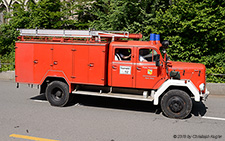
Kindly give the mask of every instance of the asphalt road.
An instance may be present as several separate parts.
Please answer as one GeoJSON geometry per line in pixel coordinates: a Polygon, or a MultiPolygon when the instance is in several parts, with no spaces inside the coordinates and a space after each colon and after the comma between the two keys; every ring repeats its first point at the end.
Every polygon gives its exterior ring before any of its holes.
{"type": "Polygon", "coordinates": [[[165,141],[180,140],[225,140],[225,97],[210,95],[208,99],[205,103],[195,103],[193,108],[192,115],[186,119],[182,120],[166,118],[162,113],[159,108],[151,103],[147,102],[117,99],[85,96],[76,96],[74,101],[69,106],[60,108],[51,106],[50,105],[43,96],[38,94],[39,90],[34,88],[30,88],[25,85],[21,85],[19,89],[16,88],[16,84],[11,81],[0,81],[0,141],[30,141],[34,140],[47,141],[55,140],[66,141],[138,141],[161,140],[165,141]]]}

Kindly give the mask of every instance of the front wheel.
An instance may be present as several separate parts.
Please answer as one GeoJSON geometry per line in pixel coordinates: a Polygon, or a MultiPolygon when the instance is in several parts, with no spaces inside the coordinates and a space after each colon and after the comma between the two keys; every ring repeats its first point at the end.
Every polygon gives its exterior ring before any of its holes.
{"type": "Polygon", "coordinates": [[[191,113],[192,107],[192,101],[189,95],[185,92],[181,90],[170,90],[162,97],[161,102],[161,108],[163,112],[167,117],[172,118],[176,118],[181,119],[185,118],[191,113]]]}
{"type": "Polygon", "coordinates": [[[63,82],[59,81],[55,81],[51,82],[47,87],[46,92],[46,97],[50,104],[54,106],[59,106],[63,107],[64,106],[68,103],[69,99],[69,88],[67,84],[63,82]]]}

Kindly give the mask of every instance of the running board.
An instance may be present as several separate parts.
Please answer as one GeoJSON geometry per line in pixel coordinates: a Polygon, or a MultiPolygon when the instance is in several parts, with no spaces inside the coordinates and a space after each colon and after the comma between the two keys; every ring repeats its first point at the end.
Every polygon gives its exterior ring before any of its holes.
{"type": "Polygon", "coordinates": [[[114,98],[127,99],[134,100],[149,101],[153,101],[153,98],[149,96],[146,98],[142,95],[127,94],[121,93],[102,93],[98,92],[82,91],[73,91],[72,94],[85,95],[97,96],[108,97],[114,98]]]}

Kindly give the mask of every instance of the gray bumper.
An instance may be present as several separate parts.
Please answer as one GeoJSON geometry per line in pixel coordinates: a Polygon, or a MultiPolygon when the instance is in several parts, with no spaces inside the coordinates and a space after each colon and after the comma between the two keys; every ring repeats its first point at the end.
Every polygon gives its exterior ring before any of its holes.
{"type": "Polygon", "coordinates": [[[206,87],[205,94],[201,94],[202,100],[205,101],[206,101],[206,100],[208,97],[210,92],[207,90],[207,89],[206,87]]]}

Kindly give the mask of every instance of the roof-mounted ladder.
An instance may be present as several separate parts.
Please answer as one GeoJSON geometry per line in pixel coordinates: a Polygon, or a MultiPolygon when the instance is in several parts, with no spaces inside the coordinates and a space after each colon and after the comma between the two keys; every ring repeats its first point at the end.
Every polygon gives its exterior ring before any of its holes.
{"type": "Polygon", "coordinates": [[[104,31],[86,30],[68,30],[50,29],[18,29],[20,32],[20,36],[25,36],[42,37],[62,37],[73,38],[77,37],[82,38],[90,38],[97,37],[100,39],[101,37],[106,38],[112,38],[113,41],[114,39],[115,38],[127,38],[136,39],[140,39],[142,38],[142,34],[129,34],[129,32],[125,31],[104,31]]]}

